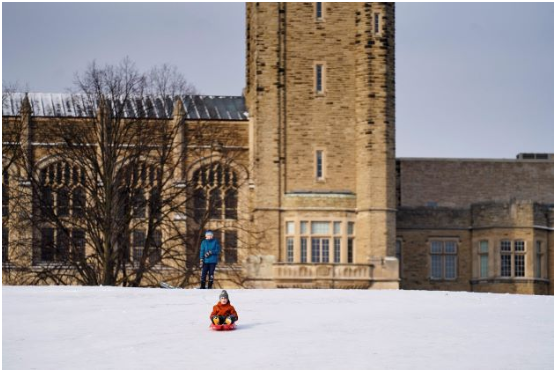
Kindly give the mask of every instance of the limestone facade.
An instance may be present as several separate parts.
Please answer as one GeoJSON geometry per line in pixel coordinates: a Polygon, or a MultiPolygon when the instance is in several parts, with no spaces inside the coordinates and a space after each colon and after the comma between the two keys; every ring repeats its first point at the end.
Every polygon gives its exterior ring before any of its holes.
{"type": "MultiPolygon", "coordinates": [[[[246,86],[243,97],[239,97],[248,116],[204,120],[189,110],[175,110],[155,123],[162,126],[181,125],[184,154],[194,154],[179,160],[183,162],[177,183],[188,181],[205,160],[219,156],[213,145],[237,151],[233,166],[242,179],[239,195],[239,221],[224,220],[209,226],[226,229],[238,228],[239,243],[236,263],[221,265],[216,284],[221,287],[280,288],[413,289],[553,294],[553,156],[544,159],[395,159],[395,6],[391,3],[247,3],[246,8],[246,86]],[[197,128],[209,127],[215,143],[195,143],[197,128]]],[[[74,125],[76,120],[45,113],[33,104],[32,112],[16,109],[3,111],[3,148],[15,140],[8,136],[10,128],[23,121],[29,123],[28,148],[38,165],[48,156],[48,144],[57,143],[48,130],[48,122],[63,120],[74,125]]],[[[168,268],[146,285],[155,285],[160,280],[171,280],[177,268],[168,268]]],[[[188,231],[187,223],[172,215],[183,232],[188,231]]],[[[5,274],[10,264],[3,264],[5,274]]]]}

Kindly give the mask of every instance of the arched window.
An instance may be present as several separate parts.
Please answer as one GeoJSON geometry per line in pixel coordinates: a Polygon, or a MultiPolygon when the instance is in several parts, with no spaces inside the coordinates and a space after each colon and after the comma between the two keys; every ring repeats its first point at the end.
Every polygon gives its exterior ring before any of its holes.
{"type": "Polygon", "coordinates": [[[63,262],[69,259],[82,259],[85,255],[85,233],[83,229],[76,226],[83,216],[86,205],[86,197],[84,189],[85,174],[83,167],[73,166],[68,161],[58,161],[47,166],[40,170],[39,179],[39,189],[35,196],[37,213],[40,217],[40,223],[37,255],[33,257],[34,262],[63,262]],[[70,222],[71,217],[77,219],[70,222]]]}
{"type": "Polygon", "coordinates": [[[238,194],[238,178],[237,174],[230,166],[215,162],[204,166],[195,171],[192,181],[193,189],[193,204],[195,220],[199,223],[205,217],[215,220],[230,219],[237,220],[238,194]]]}

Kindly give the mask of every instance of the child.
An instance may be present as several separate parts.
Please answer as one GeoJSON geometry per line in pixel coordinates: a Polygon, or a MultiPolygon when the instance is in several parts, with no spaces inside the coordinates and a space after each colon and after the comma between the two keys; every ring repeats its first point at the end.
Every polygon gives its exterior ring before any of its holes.
{"type": "Polygon", "coordinates": [[[224,289],[219,296],[219,303],[213,306],[213,310],[210,316],[211,321],[216,325],[232,324],[238,320],[238,315],[236,312],[234,307],[230,304],[228,294],[224,289]]]}

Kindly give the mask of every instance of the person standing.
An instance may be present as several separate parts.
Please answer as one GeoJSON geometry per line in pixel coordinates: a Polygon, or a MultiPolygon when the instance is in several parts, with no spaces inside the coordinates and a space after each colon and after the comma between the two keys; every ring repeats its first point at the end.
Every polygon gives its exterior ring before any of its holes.
{"type": "Polygon", "coordinates": [[[214,278],[214,274],[215,270],[221,250],[220,244],[217,239],[214,238],[214,234],[211,230],[207,230],[205,234],[205,240],[203,240],[201,244],[200,255],[200,263],[202,267],[201,280],[201,284],[200,289],[205,289],[206,281],[207,273],[208,275],[208,289],[212,289],[214,278]]]}

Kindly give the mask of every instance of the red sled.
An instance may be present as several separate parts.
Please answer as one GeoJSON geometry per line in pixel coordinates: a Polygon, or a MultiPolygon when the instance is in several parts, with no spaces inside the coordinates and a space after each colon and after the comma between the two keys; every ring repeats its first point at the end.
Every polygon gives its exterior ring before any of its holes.
{"type": "Polygon", "coordinates": [[[235,329],[236,327],[237,326],[233,323],[231,324],[224,324],[220,325],[212,324],[210,326],[211,329],[217,331],[230,331],[235,329]]]}

